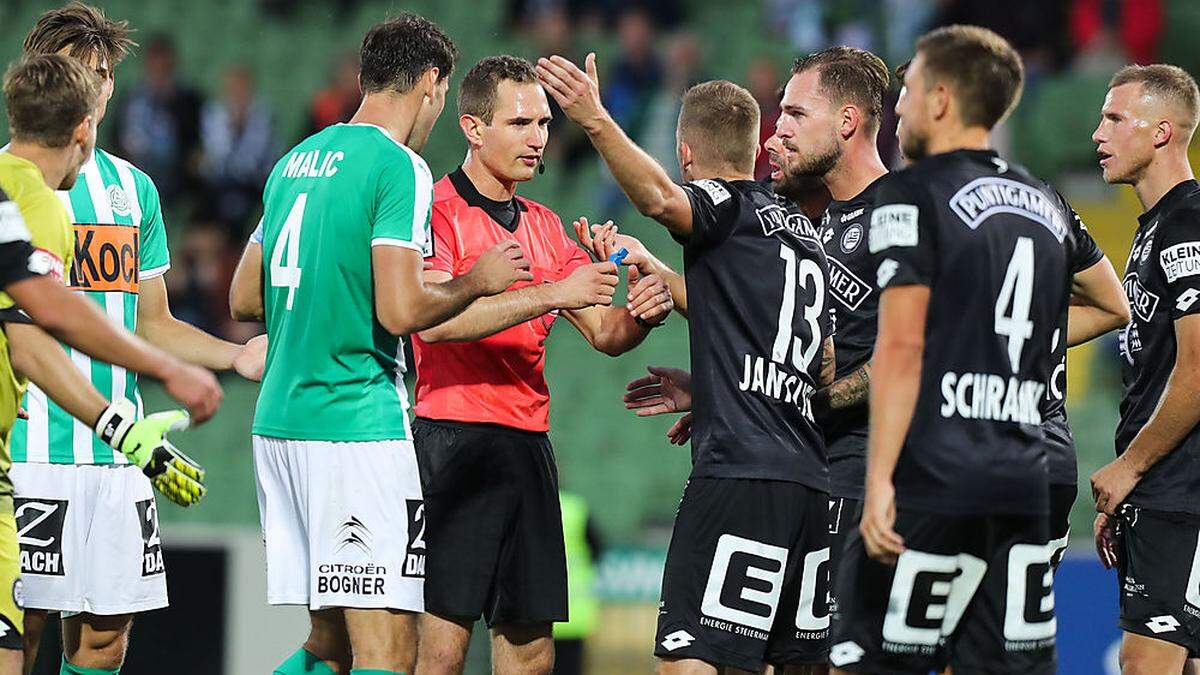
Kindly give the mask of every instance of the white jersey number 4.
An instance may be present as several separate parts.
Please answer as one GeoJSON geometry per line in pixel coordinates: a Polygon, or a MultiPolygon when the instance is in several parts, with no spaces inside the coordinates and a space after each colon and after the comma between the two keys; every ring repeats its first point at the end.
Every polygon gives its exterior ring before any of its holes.
{"type": "Polygon", "coordinates": [[[1008,338],[1008,352],[1012,372],[1017,373],[1024,343],[1032,336],[1034,325],[1029,319],[1034,279],[1034,252],[1033,241],[1028,237],[1019,237],[1015,245],[994,310],[994,330],[996,334],[1008,338]]]}
{"type": "Polygon", "coordinates": [[[273,251],[270,264],[270,282],[272,287],[284,287],[289,289],[285,309],[292,310],[296,290],[300,283],[302,269],[298,266],[299,256],[299,244],[307,193],[299,193],[284,223],[282,231],[273,251]],[[283,262],[286,253],[286,264],[283,262]]]}

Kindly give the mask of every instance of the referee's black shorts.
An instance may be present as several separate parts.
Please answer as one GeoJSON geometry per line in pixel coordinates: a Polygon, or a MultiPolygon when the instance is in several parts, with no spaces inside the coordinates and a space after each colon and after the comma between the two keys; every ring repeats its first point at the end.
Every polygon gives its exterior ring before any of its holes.
{"type": "Polygon", "coordinates": [[[547,435],[497,425],[438,421],[419,417],[412,426],[425,503],[427,553],[426,558],[425,599],[427,612],[450,619],[484,619],[490,627],[499,624],[535,624],[567,620],[567,577],[556,465],[547,435]]]}

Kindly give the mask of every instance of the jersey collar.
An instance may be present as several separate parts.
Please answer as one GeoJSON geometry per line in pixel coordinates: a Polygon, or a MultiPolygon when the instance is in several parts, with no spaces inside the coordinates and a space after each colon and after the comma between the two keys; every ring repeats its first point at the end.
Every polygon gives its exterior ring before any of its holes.
{"type": "Polygon", "coordinates": [[[1172,208],[1182,199],[1200,189],[1200,183],[1195,179],[1189,179],[1179,183],[1162,196],[1151,208],[1138,217],[1139,223],[1146,225],[1163,212],[1172,208]]]}
{"type": "Polygon", "coordinates": [[[449,178],[457,193],[469,206],[479,208],[483,211],[498,224],[510,232],[515,232],[520,223],[520,214],[528,208],[518,199],[514,196],[510,201],[497,201],[486,197],[480,193],[460,166],[453,172],[449,174],[449,178]]]}

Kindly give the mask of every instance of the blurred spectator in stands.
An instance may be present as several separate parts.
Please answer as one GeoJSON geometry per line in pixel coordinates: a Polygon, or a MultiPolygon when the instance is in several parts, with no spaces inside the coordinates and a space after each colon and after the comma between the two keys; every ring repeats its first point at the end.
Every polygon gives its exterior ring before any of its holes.
{"type": "Polygon", "coordinates": [[[987,27],[1007,39],[1023,56],[1028,87],[1035,86],[1037,77],[1047,71],[1058,70],[1070,64],[1072,50],[1068,35],[1063,29],[1067,22],[1068,0],[1051,1],[1041,0],[951,0],[942,4],[933,20],[933,25],[969,24],[987,27]]]}
{"type": "Polygon", "coordinates": [[[337,61],[332,72],[330,84],[316,94],[309,105],[309,115],[308,128],[305,137],[333,124],[348,121],[357,109],[361,100],[358,78],[359,67],[357,55],[347,54],[337,61]]]}
{"type": "Polygon", "coordinates": [[[206,207],[227,227],[231,238],[236,241],[244,239],[251,218],[255,216],[261,201],[261,192],[273,163],[277,159],[272,116],[266,104],[256,96],[253,76],[247,66],[240,64],[230,67],[225,75],[222,98],[205,106],[202,121],[203,160],[201,166],[207,189],[206,207]]]}
{"type": "Polygon", "coordinates": [[[171,301],[171,309],[175,316],[211,334],[225,337],[224,327],[229,317],[228,304],[228,291],[231,280],[231,252],[225,230],[219,223],[212,220],[195,220],[185,229],[178,241],[178,251],[172,257],[172,273],[165,277],[171,301]]]}
{"type": "Polygon", "coordinates": [[[780,113],[779,101],[780,87],[786,83],[786,78],[781,78],[780,70],[774,60],[766,57],[758,57],[751,62],[746,77],[747,88],[760,106],[760,126],[759,145],[760,151],[755,164],[755,179],[761,181],[769,177],[770,169],[767,153],[761,150],[763,143],[774,134],[776,122],[780,113]]]}
{"type": "Polygon", "coordinates": [[[763,13],[766,29],[776,37],[786,40],[793,48],[803,54],[814,52],[829,45],[829,40],[825,28],[825,8],[822,0],[765,0],[763,13]]]}
{"type": "Polygon", "coordinates": [[[194,196],[199,186],[198,165],[200,141],[200,113],[203,102],[202,94],[179,80],[176,71],[176,51],[170,36],[160,35],[149,39],[144,56],[144,81],[130,91],[117,116],[117,139],[123,156],[152,177],[165,203],[172,204],[182,197],[194,196]]]}
{"type": "Polygon", "coordinates": [[[1118,66],[1130,61],[1142,64],[1154,63],[1157,59],[1157,48],[1164,29],[1164,11],[1162,0],[1072,0],[1070,11],[1070,36],[1085,61],[1095,61],[1097,55],[1117,56],[1118,66]]]}
{"type": "Polygon", "coordinates": [[[651,101],[641,144],[674,178],[678,179],[678,169],[676,129],[682,96],[687,89],[705,79],[702,72],[703,64],[703,54],[696,36],[688,32],[680,32],[671,36],[666,43],[663,84],[651,101]]]}
{"type": "Polygon", "coordinates": [[[639,6],[622,12],[617,23],[617,35],[620,53],[608,74],[602,81],[606,84],[605,104],[616,121],[633,139],[640,139],[651,100],[660,87],[663,77],[662,65],[654,50],[656,29],[648,13],[639,6]]]}
{"type": "MultiPolygon", "coordinates": [[[[551,108],[550,139],[546,149],[547,168],[560,171],[573,179],[577,174],[581,163],[596,156],[590,142],[580,126],[569,121],[553,97],[547,97],[551,108]]],[[[581,64],[586,54],[576,40],[573,26],[564,3],[546,3],[546,7],[539,15],[531,18],[528,26],[529,36],[534,42],[537,57],[559,55],[581,64]]]]}

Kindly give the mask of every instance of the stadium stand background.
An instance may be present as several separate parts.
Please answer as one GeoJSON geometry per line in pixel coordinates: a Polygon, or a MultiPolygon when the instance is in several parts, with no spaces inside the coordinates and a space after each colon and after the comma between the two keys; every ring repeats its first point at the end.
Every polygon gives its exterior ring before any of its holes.
{"type": "MultiPolygon", "coordinates": [[[[452,102],[462,72],[483,55],[506,52],[532,58],[559,48],[576,57],[597,50],[605,93],[641,142],[667,165],[673,164],[673,105],[684,86],[719,76],[747,84],[760,99],[769,125],[771,98],[795,55],[843,42],[875,49],[894,67],[910,55],[913,37],[937,22],[962,21],[986,24],[1012,39],[1026,55],[1030,78],[1023,101],[1000,135],[1006,154],[1053,181],[1068,195],[1119,272],[1123,269],[1138,205],[1130,190],[1103,185],[1090,139],[1110,74],[1124,62],[1162,60],[1200,72],[1200,53],[1192,45],[1200,29],[1200,4],[1187,0],[1007,2],[908,0],[765,0],[759,3],[694,0],[648,3],[642,12],[630,3],[514,0],[380,2],[372,0],[93,0],[114,17],[129,19],[143,45],[117,72],[117,91],[100,134],[103,146],[120,154],[140,141],[130,108],[146,84],[149,56],[173,42],[178,86],[194,116],[192,146],[181,149],[172,175],[159,176],[174,267],[168,276],[175,313],[230,338],[243,339],[258,328],[234,325],[222,313],[229,275],[260,208],[255,204],[225,207],[230,191],[212,173],[224,139],[206,119],[221,120],[219,104],[239,95],[253,101],[272,161],[312,128],[314,97],[330,88],[367,27],[391,11],[416,11],[442,24],[463,53],[445,112],[424,154],[438,177],[457,166],[465,153],[452,102]]],[[[552,430],[563,486],[585,497],[610,546],[599,574],[604,621],[592,644],[593,672],[627,672],[647,669],[661,561],[689,460],[686,452],[663,442],[669,419],[638,420],[622,409],[620,392],[648,363],[687,366],[686,326],[675,316],[637,351],[615,360],[595,353],[570,328],[560,327],[550,340],[547,371],[553,393],[552,430]]],[[[227,376],[225,405],[213,422],[178,439],[207,466],[211,492],[200,507],[187,511],[166,504],[160,509],[171,554],[173,608],[140,622],[127,674],[157,672],[152,637],[200,616],[209,628],[195,636],[224,635],[221,650],[197,650],[170,672],[262,672],[303,630],[302,614],[264,608],[249,433],[257,387],[227,376]],[[197,578],[225,593],[195,592],[197,578]]],[[[630,210],[573,128],[555,123],[545,172],[520,193],[551,205],[566,221],[583,214],[595,222],[612,218],[678,266],[679,250],[659,229],[630,210]]],[[[1070,352],[1070,412],[1080,452],[1080,497],[1073,514],[1074,554],[1089,564],[1091,519],[1087,476],[1111,457],[1120,380],[1114,337],[1070,352]]],[[[18,56],[23,35],[39,13],[57,2],[7,0],[0,4],[0,56],[6,62],[18,56]]],[[[1098,596],[1116,595],[1110,577],[1096,576],[1091,587],[1098,596]]],[[[150,385],[145,397],[150,410],[169,405],[162,393],[150,385]]],[[[475,648],[470,668],[484,673],[483,649],[475,648]]],[[[894,160],[894,145],[887,125],[880,144],[894,160]]],[[[1084,631],[1064,621],[1066,631],[1084,631]]]]}

